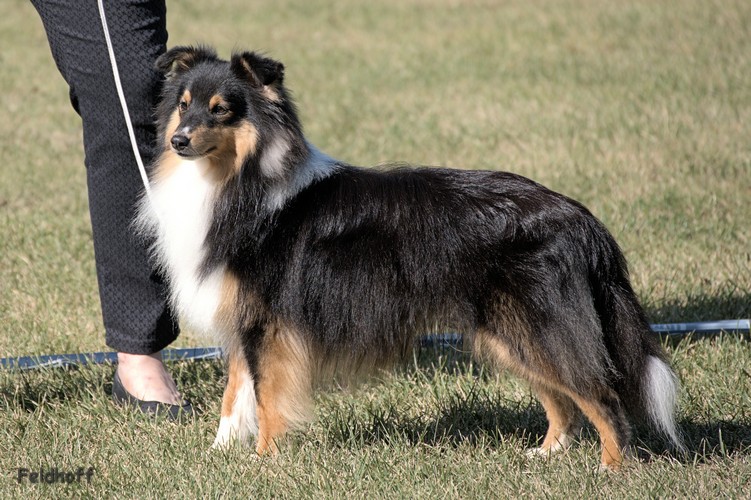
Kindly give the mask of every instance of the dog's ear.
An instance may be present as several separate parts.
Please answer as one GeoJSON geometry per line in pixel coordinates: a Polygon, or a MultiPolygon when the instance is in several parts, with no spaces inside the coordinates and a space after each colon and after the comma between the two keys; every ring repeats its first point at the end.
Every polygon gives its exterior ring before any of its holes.
{"type": "Polygon", "coordinates": [[[284,67],[282,63],[265,57],[253,52],[234,53],[231,60],[231,68],[239,77],[249,80],[254,86],[259,87],[271,85],[275,84],[279,85],[283,82],[284,74],[284,67]]]}
{"type": "Polygon", "coordinates": [[[171,49],[157,58],[155,65],[156,69],[170,78],[183,73],[194,66],[199,62],[216,60],[219,58],[213,48],[202,46],[194,47],[192,46],[178,46],[171,49]]]}

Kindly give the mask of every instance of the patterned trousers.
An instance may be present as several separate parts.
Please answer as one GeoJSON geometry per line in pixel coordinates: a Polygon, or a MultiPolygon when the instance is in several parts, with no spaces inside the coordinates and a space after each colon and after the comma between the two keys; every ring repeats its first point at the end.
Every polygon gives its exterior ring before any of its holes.
{"type": "MultiPolygon", "coordinates": [[[[149,263],[146,241],[134,234],[130,227],[136,203],[143,189],[117,94],[96,0],[31,0],[42,19],[56,65],[69,87],[71,103],[82,119],[85,161],[98,283],[107,345],[118,351],[136,354],[149,354],[161,350],[177,337],[179,330],[167,303],[165,285],[149,263]]],[[[162,79],[153,69],[154,60],[165,51],[167,39],[165,2],[148,0],[106,0],[104,5],[118,67],[141,155],[147,166],[156,153],[153,112],[162,79]]]]}

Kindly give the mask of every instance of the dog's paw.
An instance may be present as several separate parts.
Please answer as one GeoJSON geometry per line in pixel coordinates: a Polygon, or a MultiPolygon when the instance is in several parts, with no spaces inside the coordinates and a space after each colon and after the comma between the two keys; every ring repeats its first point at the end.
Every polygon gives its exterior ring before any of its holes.
{"type": "Polygon", "coordinates": [[[210,449],[215,450],[224,450],[228,449],[234,445],[238,444],[238,441],[236,437],[228,434],[222,433],[217,433],[217,435],[210,448],[210,449]]]}
{"type": "Polygon", "coordinates": [[[247,437],[240,431],[240,427],[230,418],[226,417],[222,417],[217,432],[215,439],[210,449],[226,449],[234,445],[241,444],[247,444],[247,437]]]}
{"type": "Polygon", "coordinates": [[[526,450],[526,454],[527,458],[533,458],[540,457],[547,458],[554,454],[561,452],[570,447],[573,442],[573,438],[568,434],[562,433],[555,442],[548,446],[544,445],[526,450]]]}
{"type": "Polygon", "coordinates": [[[551,455],[551,450],[546,448],[540,447],[536,447],[534,448],[530,448],[525,451],[525,456],[529,459],[533,459],[538,457],[542,457],[546,458],[551,455]]]}
{"type": "Polygon", "coordinates": [[[221,437],[217,435],[214,441],[210,447],[211,450],[222,450],[227,449],[232,445],[232,440],[221,437]]]}
{"type": "Polygon", "coordinates": [[[241,439],[234,434],[228,437],[217,435],[209,450],[227,450],[233,447],[252,448],[251,443],[252,439],[241,439]]]}
{"type": "Polygon", "coordinates": [[[600,474],[604,474],[613,472],[617,470],[618,470],[618,466],[614,467],[610,465],[606,464],[600,464],[598,468],[597,469],[597,473],[600,474]]]}
{"type": "Polygon", "coordinates": [[[643,462],[643,459],[639,457],[637,448],[630,446],[626,446],[621,451],[621,456],[619,460],[608,463],[602,462],[597,470],[600,473],[616,472],[627,466],[631,466],[643,462]]]}

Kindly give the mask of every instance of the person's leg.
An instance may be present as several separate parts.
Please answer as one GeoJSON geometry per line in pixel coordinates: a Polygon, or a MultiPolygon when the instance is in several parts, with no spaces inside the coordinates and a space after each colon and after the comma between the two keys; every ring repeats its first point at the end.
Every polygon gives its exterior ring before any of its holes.
{"type": "MultiPolygon", "coordinates": [[[[71,102],[82,118],[89,198],[99,288],[107,345],[118,351],[120,378],[128,392],[139,398],[174,403],[180,401],[174,383],[163,367],[159,352],[177,337],[178,329],[167,304],[165,287],[150,265],[145,244],[130,228],[136,202],[143,189],[116,90],[96,2],[32,0],[43,21],[55,62],[70,88],[71,102]]],[[[155,154],[155,130],[153,122],[153,109],[160,85],[160,78],[153,68],[153,62],[166,48],[166,9],[164,1],[105,1],[105,10],[121,78],[136,136],[144,163],[148,165],[155,154]]]]}

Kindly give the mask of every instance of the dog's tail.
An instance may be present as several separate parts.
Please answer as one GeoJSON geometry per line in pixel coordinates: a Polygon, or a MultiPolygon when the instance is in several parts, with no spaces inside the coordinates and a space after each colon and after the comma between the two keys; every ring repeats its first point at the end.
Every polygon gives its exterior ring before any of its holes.
{"type": "Polygon", "coordinates": [[[590,254],[590,285],[594,295],[595,306],[602,325],[605,343],[616,372],[614,388],[630,414],[636,416],[646,416],[656,429],[669,438],[677,451],[681,453],[685,451],[682,438],[674,420],[679,390],[679,379],[668,363],[667,356],[657,336],[651,329],[643,309],[639,303],[630,283],[625,258],[614,239],[602,225],[596,222],[597,227],[592,227],[589,242],[597,247],[590,254]]]}

